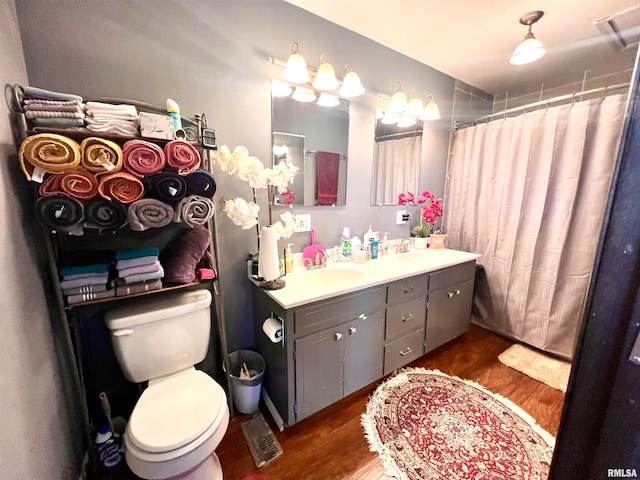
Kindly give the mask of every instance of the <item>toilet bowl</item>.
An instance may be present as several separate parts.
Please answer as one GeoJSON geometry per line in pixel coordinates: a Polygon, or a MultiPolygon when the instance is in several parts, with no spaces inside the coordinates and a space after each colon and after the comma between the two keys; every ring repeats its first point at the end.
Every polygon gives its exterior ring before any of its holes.
{"type": "Polygon", "coordinates": [[[125,458],[132,472],[144,479],[218,480],[223,478],[219,461],[214,452],[227,430],[229,419],[229,412],[226,395],[222,387],[204,372],[195,369],[194,365],[205,358],[209,340],[211,296],[209,290],[199,290],[155,299],[143,299],[132,305],[108,311],[105,316],[116,355],[126,377],[133,382],[150,381],[138,400],[129,419],[124,436],[125,458]]]}

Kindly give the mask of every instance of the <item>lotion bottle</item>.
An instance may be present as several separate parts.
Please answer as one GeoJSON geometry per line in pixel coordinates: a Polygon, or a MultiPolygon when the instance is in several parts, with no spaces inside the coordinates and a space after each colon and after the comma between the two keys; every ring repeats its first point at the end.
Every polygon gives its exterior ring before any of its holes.
{"type": "Polygon", "coordinates": [[[294,269],[293,266],[293,258],[291,248],[290,248],[292,244],[290,242],[288,245],[287,243],[286,256],[285,254],[286,259],[285,264],[285,273],[292,273],[294,269]]]}
{"type": "Polygon", "coordinates": [[[389,253],[389,247],[388,232],[385,232],[383,237],[381,253],[382,256],[387,256],[389,253]]]}

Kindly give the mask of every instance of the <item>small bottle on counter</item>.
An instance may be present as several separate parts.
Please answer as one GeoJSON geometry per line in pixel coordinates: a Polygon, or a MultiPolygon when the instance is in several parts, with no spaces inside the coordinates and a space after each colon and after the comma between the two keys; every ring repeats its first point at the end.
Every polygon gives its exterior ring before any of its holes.
{"type": "Polygon", "coordinates": [[[291,248],[292,243],[288,243],[285,252],[285,273],[292,273],[294,269],[293,264],[293,256],[291,248]]]}
{"type": "Polygon", "coordinates": [[[379,244],[378,240],[374,240],[370,242],[371,246],[371,259],[377,259],[379,256],[379,244]]]}

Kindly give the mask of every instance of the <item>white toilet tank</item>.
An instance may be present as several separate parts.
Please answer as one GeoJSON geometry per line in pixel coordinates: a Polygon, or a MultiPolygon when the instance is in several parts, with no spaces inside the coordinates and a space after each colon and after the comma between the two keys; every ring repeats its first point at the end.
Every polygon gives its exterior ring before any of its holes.
{"type": "Polygon", "coordinates": [[[138,299],[133,303],[108,310],[105,315],[105,322],[110,331],[113,348],[123,372],[128,380],[137,383],[174,373],[194,365],[205,358],[209,346],[211,318],[210,312],[211,294],[206,288],[185,292],[155,295],[138,299]]]}

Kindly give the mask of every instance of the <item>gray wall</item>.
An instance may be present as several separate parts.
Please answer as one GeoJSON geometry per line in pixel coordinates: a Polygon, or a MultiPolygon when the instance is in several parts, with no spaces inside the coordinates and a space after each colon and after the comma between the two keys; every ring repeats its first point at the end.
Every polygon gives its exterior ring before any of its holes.
{"type": "MultiPolygon", "coordinates": [[[[374,230],[387,231],[395,238],[408,235],[408,228],[395,225],[395,207],[373,207],[369,205],[375,110],[378,100],[377,92],[390,94],[394,81],[400,81],[407,92],[416,87],[423,95],[433,92],[444,118],[432,125],[426,135],[425,154],[427,165],[422,174],[422,185],[438,194],[443,194],[454,79],[283,1],[194,1],[151,0],[74,1],[38,2],[18,0],[16,4],[30,85],[86,96],[105,96],[137,99],[162,106],[168,96],[179,102],[183,114],[206,113],[211,127],[217,129],[220,144],[246,146],[251,154],[265,161],[271,158],[270,111],[270,79],[278,77],[282,69],[267,62],[267,56],[286,59],[295,40],[310,65],[318,65],[321,54],[325,52],[338,71],[348,62],[359,74],[369,94],[352,102],[351,114],[347,203],[345,207],[316,207],[292,211],[311,213],[317,241],[328,246],[338,244],[343,226],[349,226],[352,233],[362,235],[371,223],[374,230]]],[[[257,249],[255,230],[243,231],[220,214],[221,250],[224,254],[220,272],[224,295],[229,349],[233,350],[253,344],[250,291],[244,261],[248,251],[257,249]]],[[[217,178],[220,196],[251,198],[251,191],[247,184],[219,171],[217,178]]],[[[292,238],[294,253],[309,244],[309,235],[300,233],[292,238]]],[[[259,190],[259,201],[266,216],[266,193],[259,190]]]]}
{"type": "MultiPolygon", "coordinates": [[[[0,367],[2,371],[0,378],[0,453],[1,477],[8,480],[55,479],[66,480],[77,477],[81,454],[79,423],[72,401],[68,397],[62,378],[68,376],[69,370],[59,363],[40,273],[41,261],[33,252],[40,250],[32,240],[32,226],[28,222],[30,211],[20,208],[25,195],[24,176],[18,167],[17,156],[9,121],[9,110],[5,101],[0,108],[0,229],[3,233],[0,248],[0,270],[2,274],[2,293],[0,297],[0,367]]],[[[2,85],[27,82],[27,75],[24,62],[15,8],[13,0],[0,0],[0,80],[2,85]]]]}

